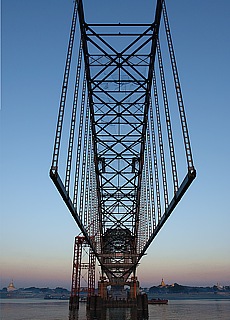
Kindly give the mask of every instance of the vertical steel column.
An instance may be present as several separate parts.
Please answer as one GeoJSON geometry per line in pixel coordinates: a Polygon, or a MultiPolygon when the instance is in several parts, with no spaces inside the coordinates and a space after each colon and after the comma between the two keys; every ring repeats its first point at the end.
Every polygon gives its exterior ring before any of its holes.
{"type": "Polygon", "coordinates": [[[70,298],[70,309],[78,309],[79,307],[79,301],[80,287],[81,273],[81,269],[82,249],[82,245],[84,241],[84,239],[86,238],[77,236],[75,237],[74,250],[73,266],[72,277],[71,295],[70,298]]]}
{"type": "Polygon", "coordinates": [[[89,251],[89,260],[88,277],[88,297],[89,297],[95,294],[95,267],[96,261],[95,256],[92,250],[90,248],[89,251]]]}
{"type": "Polygon", "coordinates": [[[70,301],[70,307],[69,305],[70,310],[79,309],[79,305],[80,291],[81,284],[82,270],[85,269],[87,270],[88,278],[88,297],[94,295],[95,291],[95,273],[96,257],[91,248],[89,248],[88,261],[88,263],[86,263],[82,262],[82,249],[83,245],[89,247],[85,237],[81,236],[77,236],[75,237],[74,248],[73,268],[72,277],[72,283],[70,301]]]}

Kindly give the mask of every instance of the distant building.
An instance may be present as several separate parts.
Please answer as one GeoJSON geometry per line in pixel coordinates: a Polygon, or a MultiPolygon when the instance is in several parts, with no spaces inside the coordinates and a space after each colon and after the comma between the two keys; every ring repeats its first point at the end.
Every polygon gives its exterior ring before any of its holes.
{"type": "Polygon", "coordinates": [[[216,286],[218,290],[223,290],[225,288],[223,286],[218,283],[217,284],[216,286]]]}
{"type": "Polygon", "coordinates": [[[12,292],[16,290],[16,289],[13,283],[13,279],[7,288],[7,292],[12,292]]]}
{"type": "Polygon", "coordinates": [[[160,285],[162,287],[166,287],[166,285],[163,279],[163,277],[160,285]]]}

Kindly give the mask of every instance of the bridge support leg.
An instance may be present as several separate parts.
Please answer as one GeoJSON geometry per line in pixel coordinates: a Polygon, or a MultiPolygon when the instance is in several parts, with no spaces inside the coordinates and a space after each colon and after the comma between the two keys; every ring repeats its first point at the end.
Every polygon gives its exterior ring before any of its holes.
{"type": "Polygon", "coordinates": [[[98,281],[98,293],[101,298],[101,299],[106,300],[107,300],[108,297],[106,296],[108,296],[107,291],[107,287],[108,285],[107,280],[106,282],[103,276],[102,278],[101,276],[100,281],[98,281]]]}
{"type": "Polygon", "coordinates": [[[71,296],[69,300],[69,310],[71,311],[75,311],[73,310],[79,309],[79,296],[71,296]]]}
{"type": "Polygon", "coordinates": [[[89,255],[88,272],[88,292],[87,297],[93,296],[95,293],[95,270],[96,258],[92,250],[93,249],[89,249],[89,255]]]}
{"type": "Polygon", "coordinates": [[[146,294],[140,295],[140,293],[137,297],[137,310],[140,311],[144,312],[148,312],[148,299],[146,294]]]}
{"type": "Polygon", "coordinates": [[[79,301],[80,285],[81,267],[82,249],[82,245],[84,241],[84,237],[75,237],[74,250],[73,264],[72,279],[71,294],[69,302],[69,310],[72,310],[79,309],[79,301]]]}
{"type": "Polygon", "coordinates": [[[81,278],[81,273],[82,269],[87,269],[88,275],[87,301],[90,301],[90,297],[94,295],[95,291],[95,256],[92,250],[90,249],[89,248],[88,257],[88,262],[82,262],[82,250],[83,246],[88,247],[85,237],[79,236],[77,236],[76,238],[75,236],[74,251],[73,266],[72,279],[71,294],[69,302],[69,310],[73,311],[74,310],[79,309],[80,292],[81,278]]]}
{"type": "Polygon", "coordinates": [[[130,287],[130,298],[132,299],[136,299],[138,294],[139,294],[139,280],[138,282],[137,277],[133,277],[131,278],[130,287]]]}

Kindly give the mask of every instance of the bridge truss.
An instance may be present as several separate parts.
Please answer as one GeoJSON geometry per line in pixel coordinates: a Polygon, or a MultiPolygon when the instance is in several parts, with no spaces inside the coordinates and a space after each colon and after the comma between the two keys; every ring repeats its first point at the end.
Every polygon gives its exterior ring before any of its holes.
{"type": "Polygon", "coordinates": [[[126,282],[130,276],[135,276],[138,263],[196,176],[193,161],[184,106],[165,2],[161,0],[156,0],[155,16],[152,23],[147,24],[123,23],[87,23],[85,18],[82,0],[75,0],[74,8],[62,89],[52,163],[50,176],[91,249],[100,264],[103,275],[111,282],[126,282]]]}

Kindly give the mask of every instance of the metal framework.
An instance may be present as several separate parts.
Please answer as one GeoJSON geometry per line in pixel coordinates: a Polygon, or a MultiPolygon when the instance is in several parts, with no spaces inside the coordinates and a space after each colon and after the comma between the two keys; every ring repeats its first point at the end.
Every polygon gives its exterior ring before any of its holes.
{"type": "Polygon", "coordinates": [[[98,260],[102,269],[102,273],[111,282],[119,279],[125,283],[130,275],[135,275],[137,265],[197,174],[194,167],[181,89],[165,3],[163,0],[156,0],[155,18],[151,24],[121,23],[100,24],[86,23],[82,0],[75,0],[74,9],[62,89],[53,157],[50,175],[92,251],[98,260]]]}
{"type": "Polygon", "coordinates": [[[89,297],[95,294],[95,256],[92,252],[92,250],[90,247],[88,254],[88,262],[82,261],[83,251],[83,247],[88,248],[88,244],[85,238],[85,237],[80,236],[76,236],[75,238],[74,247],[73,268],[72,277],[71,294],[71,298],[72,300],[76,298],[77,298],[75,302],[75,303],[79,303],[80,292],[81,286],[81,280],[82,270],[85,269],[87,270],[88,278],[88,289],[87,296],[89,297]]]}

